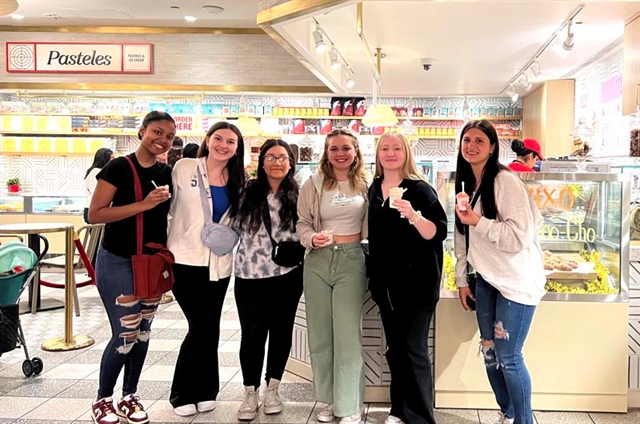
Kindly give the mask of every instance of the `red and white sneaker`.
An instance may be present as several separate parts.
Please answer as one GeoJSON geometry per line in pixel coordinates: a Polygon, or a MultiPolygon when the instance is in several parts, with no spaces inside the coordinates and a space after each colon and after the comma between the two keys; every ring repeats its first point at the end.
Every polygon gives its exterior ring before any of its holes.
{"type": "Polygon", "coordinates": [[[120,399],[118,403],[116,413],[121,417],[125,418],[129,424],[145,424],[149,422],[149,416],[140,402],[140,398],[134,394],[130,394],[120,399]]]}
{"type": "Polygon", "coordinates": [[[115,411],[112,398],[103,398],[94,402],[92,405],[91,413],[94,423],[99,424],[115,424],[119,423],[119,418],[115,411]]]}

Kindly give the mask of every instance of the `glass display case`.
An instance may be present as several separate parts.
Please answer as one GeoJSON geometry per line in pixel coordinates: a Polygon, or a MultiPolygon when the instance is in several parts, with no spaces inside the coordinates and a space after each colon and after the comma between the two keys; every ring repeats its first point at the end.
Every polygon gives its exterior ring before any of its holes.
{"type": "Polygon", "coordinates": [[[0,194],[0,213],[24,213],[24,197],[18,194],[0,194]]]}
{"type": "Polygon", "coordinates": [[[46,214],[83,214],[85,196],[58,196],[40,195],[24,193],[13,195],[0,195],[0,213],[46,214]]]}
{"type": "MultiPolygon", "coordinates": [[[[629,177],[621,174],[603,173],[519,173],[544,218],[539,235],[539,240],[545,256],[545,269],[541,270],[547,277],[545,300],[564,300],[624,302],[628,300],[629,256],[629,224],[630,184],[629,177]]],[[[456,289],[455,282],[453,242],[455,193],[454,188],[455,173],[439,172],[437,182],[438,194],[449,218],[449,236],[446,242],[446,248],[443,278],[442,296],[451,297],[456,289]]]]}

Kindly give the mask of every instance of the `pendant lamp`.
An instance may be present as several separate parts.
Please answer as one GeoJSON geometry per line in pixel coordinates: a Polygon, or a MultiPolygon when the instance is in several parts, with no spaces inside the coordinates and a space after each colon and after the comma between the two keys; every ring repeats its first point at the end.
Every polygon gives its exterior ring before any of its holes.
{"type": "Polygon", "coordinates": [[[18,9],[19,5],[17,1],[15,0],[4,0],[0,1],[0,16],[4,16],[9,15],[13,13],[18,9]]]}
{"type": "Polygon", "coordinates": [[[245,116],[240,116],[235,123],[238,128],[243,136],[260,136],[263,132],[256,118],[245,116]]]}

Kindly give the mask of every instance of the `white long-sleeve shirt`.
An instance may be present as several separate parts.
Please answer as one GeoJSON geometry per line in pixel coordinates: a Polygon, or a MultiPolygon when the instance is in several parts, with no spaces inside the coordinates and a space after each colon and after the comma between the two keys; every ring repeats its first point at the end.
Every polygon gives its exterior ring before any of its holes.
{"type": "MultiPolygon", "coordinates": [[[[468,261],[478,273],[507,299],[524,305],[537,305],[545,293],[546,278],[544,274],[542,251],[538,241],[538,235],[542,222],[542,217],[529,193],[525,184],[514,174],[508,171],[500,171],[495,180],[495,198],[498,214],[498,218],[493,221],[482,216],[476,226],[470,226],[468,255],[466,252],[464,235],[455,230],[456,283],[459,288],[468,286],[466,276],[467,272],[466,267],[468,261]]],[[[480,196],[473,210],[477,215],[482,215],[482,199],[480,196]]]]}
{"type": "Polygon", "coordinates": [[[85,183],[85,208],[89,208],[91,202],[92,196],[95,190],[97,185],[97,181],[96,177],[101,170],[101,168],[93,168],[88,174],[84,181],[85,183]]]}

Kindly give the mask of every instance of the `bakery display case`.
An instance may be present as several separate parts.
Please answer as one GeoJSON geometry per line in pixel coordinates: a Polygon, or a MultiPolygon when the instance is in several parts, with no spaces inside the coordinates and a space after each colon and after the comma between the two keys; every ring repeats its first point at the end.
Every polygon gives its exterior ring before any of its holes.
{"type": "Polygon", "coordinates": [[[46,195],[40,195],[29,193],[0,195],[0,213],[40,214],[82,214],[84,208],[85,196],[46,195]]]}
{"type": "Polygon", "coordinates": [[[24,213],[24,197],[20,195],[12,194],[0,194],[0,213],[24,213]]]}
{"type": "MultiPolygon", "coordinates": [[[[546,295],[544,300],[624,302],[628,300],[629,227],[630,183],[627,175],[596,173],[523,173],[519,175],[526,185],[544,219],[539,235],[539,240],[545,256],[546,295]]],[[[451,295],[456,289],[455,284],[453,242],[455,193],[454,188],[454,173],[442,173],[438,173],[438,193],[449,217],[449,235],[446,245],[445,271],[443,277],[443,296],[451,295]]]]}
{"type": "MultiPolygon", "coordinates": [[[[627,383],[629,298],[629,211],[631,186],[629,175],[615,173],[521,173],[520,177],[527,186],[544,219],[539,236],[545,259],[546,294],[538,305],[523,351],[533,382],[533,409],[540,410],[626,412],[628,391],[627,383]]],[[[479,335],[475,313],[466,312],[462,309],[455,284],[453,242],[454,218],[454,173],[439,172],[437,183],[438,193],[449,218],[449,237],[447,241],[441,295],[435,314],[435,401],[438,408],[495,408],[495,399],[487,379],[483,362],[477,355],[479,335]]]]}

